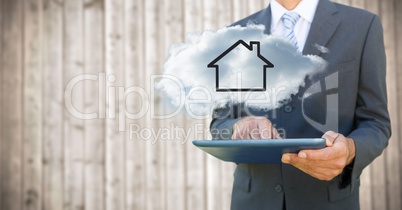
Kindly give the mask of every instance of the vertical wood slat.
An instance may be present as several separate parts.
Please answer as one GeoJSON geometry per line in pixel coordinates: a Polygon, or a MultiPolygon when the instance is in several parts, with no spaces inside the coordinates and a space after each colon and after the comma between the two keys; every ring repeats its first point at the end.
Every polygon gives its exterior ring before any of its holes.
{"type": "MultiPolygon", "coordinates": [[[[134,117],[127,119],[129,132],[128,130],[126,137],[127,144],[126,151],[126,185],[127,209],[138,209],[145,208],[147,204],[147,199],[154,198],[156,202],[161,202],[160,198],[156,198],[151,194],[147,193],[147,186],[146,170],[148,166],[146,164],[146,145],[151,143],[142,137],[138,127],[145,128],[147,122],[143,119],[149,117],[146,115],[143,117],[138,117],[149,107],[148,98],[141,96],[142,91],[146,89],[148,77],[145,70],[144,59],[145,44],[144,27],[145,22],[144,13],[144,1],[130,1],[126,2],[125,21],[125,40],[126,88],[134,87],[139,92],[132,93],[126,98],[127,112],[132,113],[134,117]]],[[[145,92],[147,93],[149,97],[149,92],[145,92]]]]}
{"type": "MultiPolygon", "coordinates": [[[[184,162],[185,154],[184,148],[186,147],[181,142],[187,142],[186,135],[180,136],[175,136],[174,134],[173,139],[161,139],[160,145],[161,144],[165,145],[166,159],[166,170],[165,174],[166,190],[166,205],[165,209],[171,210],[180,209],[185,209],[187,197],[185,193],[185,160],[184,162]],[[176,198],[182,198],[179,200],[176,198]]],[[[184,6],[181,1],[173,0],[166,0],[162,13],[163,13],[163,21],[160,22],[164,35],[161,41],[161,55],[159,56],[161,64],[157,71],[157,74],[162,74],[162,64],[164,63],[166,56],[166,49],[173,43],[183,42],[183,24],[184,16],[183,12],[184,6]]],[[[184,129],[185,134],[190,129],[192,129],[189,124],[185,123],[185,117],[183,114],[179,114],[168,119],[160,120],[160,127],[168,128],[172,125],[177,126],[181,129],[184,129]]],[[[161,100],[162,112],[163,114],[168,110],[161,100]]]]}
{"type": "Polygon", "coordinates": [[[371,169],[371,165],[369,165],[369,166],[365,168],[361,176],[360,177],[360,181],[361,185],[359,191],[359,198],[360,208],[363,209],[368,210],[372,210],[372,201],[371,194],[372,188],[371,169]]]}
{"type": "MultiPolygon", "coordinates": [[[[402,74],[400,70],[396,70],[399,69],[402,65],[402,40],[400,35],[402,34],[402,21],[398,21],[402,19],[402,2],[400,1],[394,1],[395,14],[396,38],[395,42],[396,44],[396,68],[398,69],[394,69],[397,73],[397,81],[402,81],[402,74]]],[[[397,93],[396,97],[398,101],[398,104],[402,104],[402,84],[400,83],[396,83],[398,84],[397,93]]],[[[399,146],[399,155],[398,160],[399,158],[400,163],[402,163],[402,143],[400,143],[399,146]]],[[[402,168],[400,165],[399,184],[400,184],[399,189],[402,188],[402,168]]],[[[397,129],[392,132],[397,132],[399,136],[402,136],[402,132],[400,128],[397,129]]],[[[402,112],[400,111],[398,112],[399,122],[402,122],[402,112]]],[[[402,209],[402,202],[399,207],[399,209],[402,209]]],[[[393,198],[395,199],[402,200],[398,198],[397,198],[393,198]]]]}
{"type": "Polygon", "coordinates": [[[62,25],[63,3],[59,1],[51,1],[47,0],[43,2],[43,30],[42,43],[43,55],[42,60],[43,64],[43,110],[43,139],[43,209],[63,209],[63,194],[64,186],[63,173],[64,169],[63,150],[64,141],[63,136],[63,113],[64,109],[63,105],[62,68],[63,63],[62,54],[62,25]]]}
{"type": "Polygon", "coordinates": [[[386,206],[386,193],[385,184],[386,186],[385,179],[385,163],[384,154],[383,154],[373,161],[373,162],[370,166],[371,190],[371,195],[370,200],[371,198],[372,208],[373,210],[380,209],[387,209],[386,206]]]}
{"type": "Polygon", "coordinates": [[[216,29],[228,26],[235,22],[234,17],[233,10],[228,10],[228,8],[232,8],[233,6],[233,1],[229,0],[221,0],[223,1],[219,1],[216,3],[217,11],[217,15],[218,17],[216,21],[218,26],[216,29]]]}
{"type": "Polygon", "coordinates": [[[351,6],[363,9],[365,9],[365,0],[350,0],[350,4],[351,6]]]}
{"type": "MultiPolygon", "coordinates": [[[[186,172],[185,176],[186,182],[186,205],[184,209],[202,210],[206,209],[206,192],[206,177],[204,173],[205,169],[205,153],[194,147],[191,142],[186,142],[184,146],[185,146],[185,166],[186,172]]],[[[201,0],[186,0],[184,3],[184,22],[182,23],[184,27],[183,31],[187,33],[201,31],[202,27],[203,1],[201,0]]],[[[202,124],[204,120],[196,120],[186,115],[184,121],[185,119],[185,124],[202,124]]],[[[192,130],[190,136],[194,137],[194,139],[201,139],[205,136],[201,135],[197,135],[196,131],[192,130]]]]}
{"type": "MultiPolygon", "coordinates": [[[[140,89],[144,90],[144,79],[146,79],[144,72],[144,57],[143,52],[144,48],[143,41],[144,40],[143,33],[144,26],[143,25],[144,20],[143,1],[126,1],[124,21],[125,53],[125,75],[126,88],[134,87],[138,88],[138,92],[132,93],[126,97],[127,112],[131,113],[134,115],[138,114],[138,116],[146,109],[145,100],[149,100],[148,98],[144,99],[140,96],[140,89]]],[[[126,150],[126,209],[128,210],[145,209],[146,203],[146,190],[145,185],[146,181],[145,172],[145,144],[148,142],[144,142],[136,131],[136,126],[144,125],[143,122],[143,118],[137,119],[136,115],[131,119],[127,119],[127,130],[125,139],[127,143],[126,150]]]]}
{"type": "MultiPolygon", "coordinates": [[[[146,208],[152,210],[163,209],[166,207],[165,180],[164,174],[165,170],[165,156],[163,142],[162,142],[152,136],[143,140],[147,140],[145,146],[146,160],[145,158],[146,174],[146,187],[147,191],[146,204],[146,208]]],[[[150,78],[152,74],[156,74],[160,71],[161,65],[159,56],[160,54],[160,37],[157,35],[161,33],[161,24],[162,18],[160,14],[164,5],[165,4],[155,0],[150,0],[145,2],[144,23],[144,34],[145,42],[144,46],[145,72],[145,89],[147,93],[151,93],[152,86],[151,88],[150,78]]],[[[144,118],[142,129],[157,129],[159,125],[158,121],[148,116],[144,118]]],[[[160,110],[160,98],[156,97],[157,98],[150,98],[150,103],[154,103],[156,110],[160,110]]]]}
{"type": "Polygon", "coordinates": [[[234,0],[233,3],[233,16],[234,20],[239,20],[244,18],[251,14],[252,13],[248,13],[248,1],[236,0],[234,0]]]}
{"type": "Polygon", "coordinates": [[[23,114],[24,118],[23,155],[23,210],[39,210],[42,206],[42,120],[42,83],[41,47],[42,7],[42,0],[24,1],[24,82],[24,109],[23,114]]]}
{"type": "Polygon", "coordinates": [[[124,156],[125,140],[123,132],[119,132],[119,126],[124,126],[119,121],[124,113],[122,111],[122,98],[119,97],[119,91],[120,87],[124,87],[124,50],[123,46],[124,42],[123,32],[124,10],[124,0],[105,0],[105,40],[106,46],[105,50],[106,60],[105,66],[107,81],[107,103],[106,108],[108,115],[106,115],[106,134],[105,155],[106,161],[105,165],[106,175],[105,179],[106,183],[106,209],[110,210],[118,209],[125,210],[125,191],[124,156]]]}
{"type": "Polygon", "coordinates": [[[206,126],[202,120],[196,120],[186,116],[185,120],[186,124],[192,124],[194,129],[191,130],[190,137],[183,146],[185,151],[185,166],[186,172],[185,176],[186,182],[186,205],[184,209],[206,209],[207,205],[206,200],[208,192],[206,188],[207,178],[205,175],[205,158],[206,154],[194,146],[191,142],[191,140],[196,139],[205,139],[202,129],[195,129],[199,127],[203,128],[206,126]]]}
{"type": "MultiPolygon", "coordinates": [[[[398,117],[399,105],[397,98],[398,93],[397,90],[398,80],[396,80],[397,76],[396,44],[396,22],[399,22],[395,19],[394,0],[389,0],[381,4],[381,18],[383,23],[385,44],[387,56],[387,69],[391,69],[391,71],[387,71],[387,86],[389,102],[388,106],[392,124],[392,130],[396,131],[400,129],[401,125],[398,117]]],[[[386,209],[397,209],[401,207],[401,199],[393,199],[390,197],[402,198],[401,189],[400,190],[401,182],[400,178],[401,163],[399,159],[401,153],[399,149],[401,137],[397,131],[392,136],[384,155],[385,159],[385,183],[384,187],[387,195],[383,202],[386,203],[386,209]]]]}
{"type": "MultiPolygon", "coordinates": [[[[84,164],[84,126],[82,114],[72,114],[65,110],[63,122],[64,128],[64,189],[64,209],[84,209],[84,164]]],[[[83,8],[83,4],[82,0],[69,0],[64,2],[63,9],[63,59],[63,88],[74,78],[83,74],[83,53],[82,49],[83,43],[82,18],[83,8]]],[[[82,80],[69,89],[63,89],[66,95],[64,99],[72,103],[72,107],[80,113],[83,113],[84,109],[83,99],[84,85],[82,80]]],[[[62,105],[67,106],[67,102],[65,100],[62,105]]]]}
{"type": "MultiPolygon", "coordinates": [[[[0,189],[0,207],[2,207],[2,197],[3,191],[1,187],[3,186],[2,179],[3,181],[3,176],[1,171],[3,167],[3,162],[7,161],[6,160],[6,157],[2,155],[2,140],[0,139],[0,189]]],[[[4,85],[0,84],[0,100],[1,98],[0,105],[0,137],[4,136],[3,135],[3,120],[1,120],[5,117],[5,113],[3,111],[3,100],[2,96],[4,95],[3,90],[3,86],[4,85]]],[[[3,56],[3,33],[0,33],[0,82],[4,81],[3,80],[3,74],[2,72],[4,71],[2,63],[3,59],[2,54],[3,56]]],[[[0,32],[4,31],[3,28],[3,8],[3,1],[0,1],[0,32]]]]}
{"type": "MultiPolygon", "coordinates": [[[[205,169],[206,182],[205,184],[207,197],[206,198],[207,209],[211,210],[214,209],[221,209],[223,200],[222,201],[221,186],[221,166],[222,162],[213,157],[209,155],[206,155],[204,160],[206,165],[205,169]]],[[[202,2],[204,3],[203,8],[204,30],[215,29],[219,28],[217,21],[216,22],[217,17],[217,13],[218,9],[216,7],[216,2],[211,0],[202,2]]]]}
{"type": "MultiPolygon", "coordinates": [[[[134,44],[137,40],[137,36],[140,31],[136,27],[135,21],[138,10],[135,9],[139,2],[126,1],[124,11],[124,26],[123,24],[124,32],[124,50],[125,82],[125,89],[136,84],[135,77],[138,70],[136,66],[138,58],[134,56],[135,50],[134,44]]],[[[126,179],[125,183],[125,194],[126,202],[125,200],[126,209],[136,209],[135,205],[141,206],[140,201],[143,196],[140,191],[141,189],[141,184],[138,185],[137,181],[142,181],[141,170],[137,171],[135,170],[136,163],[135,159],[139,153],[135,154],[136,144],[138,142],[133,142],[130,138],[130,131],[127,131],[125,137],[126,144],[125,151],[125,175],[126,179]],[[139,188],[137,194],[135,187],[139,188]]],[[[132,113],[130,108],[137,108],[138,106],[131,93],[126,99],[127,111],[128,112],[132,113]]],[[[124,121],[129,124],[133,123],[131,118],[124,121]]]]}
{"type": "Polygon", "coordinates": [[[16,210],[22,208],[22,180],[23,172],[22,168],[23,162],[22,152],[23,118],[22,114],[23,108],[23,89],[23,58],[22,54],[23,44],[23,33],[22,28],[23,22],[23,1],[15,0],[17,1],[2,1],[2,37],[1,41],[2,49],[2,55],[1,60],[2,68],[1,75],[2,95],[1,99],[3,115],[0,120],[2,121],[2,131],[0,139],[1,143],[1,169],[0,173],[1,181],[0,189],[1,203],[0,209],[16,210]]]}
{"type": "Polygon", "coordinates": [[[248,3],[248,7],[249,11],[248,10],[248,15],[253,14],[261,10],[266,8],[269,5],[267,4],[266,6],[265,2],[261,1],[258,1],[257,3],[253,1],[249,1],[248,3]]]}
{"type": "MultiPolygon", "coordinates": [[[[155,9],[157,17],[154,25],[150,31],[155,32],[155,39],[157,44],[154,53],[156,66],[152,67],[145,77],[146,79],[150,79],[150,75],[158,75],[162,73],[161,70],[166,56],[165,39],[170,36],[166,34],[169,22],[170,15],[165,13],[169,5],[170,0],[166,0],[161,3],[159,3],[155,9]],[[164,36],[160,36],[159,33],[165,33],[164,36]]],[[[173,205],[170,200],[170,194],[175,192],[170,192],[172,184],[173,180],[168,181],[170,177],[170,170],[176,170],[177,167],[169,168],[170,166],[169,150],[172,148],[168,141],[155,136],[151,139],[154,139],[156,143],[153,145],[157,147],[153,151],[159,151],[158,160],[159,164],[160,164],[158,169],[160,176],[160,184],[162,196],[161,196],[163,208],[168,209],[173,205]]],[[[156,107],[150,112],[154,111],[156,115],[163,114],[166,108],[162,101],[162,94],[154,88],[152,80],[149,85],[149,92],[151,95],[151,102],[156,107]]],[[[146,128],[154,131],[158,131],[167,125],[167,120],[162,120],[152,116],[152,114],[149,116],[154,126],[146,128]]],[[[176,200],[176,204],[180,205],[180,201],[176,200]]],[[[177,1],[176,7],[180,7],[180,5],[177,1]]],[[[182,12],[179,10],[173,10],[176,12],[182,12]]],[[[178,165],[180,164],[180,160],[178,160],[178,165]]],[[[180,182],[176,184],[180,186],[180,182]]],[[[180,174],[175,175],[180,177],[180,174]]]]}
{"type": "Polygon", "coordinates": [[[104,5],[103,1],[84,0],[84,4],[84,53],[84,68],[85,74],[96,76],[96,80],[92,81],[88,80],[84,82],[84,95],[85,113],[97,113],[96,119],[89,120],[85,120],[84,124],[85,128],[84,136],[85,146],[85,178],[84,182],[85,196],[85,210],[105,210],[105,152],[105,116],[106,112],[105,108],[106,86],[105,75],[100,73],[105,71],[104,66],[104,5]]]}
{"type": "Polygon", "coordinates": [[[364,5],[365,5],[364,9],[375,14],[380,15],[380,2],[376,0],[364,0],[364,5]]]}

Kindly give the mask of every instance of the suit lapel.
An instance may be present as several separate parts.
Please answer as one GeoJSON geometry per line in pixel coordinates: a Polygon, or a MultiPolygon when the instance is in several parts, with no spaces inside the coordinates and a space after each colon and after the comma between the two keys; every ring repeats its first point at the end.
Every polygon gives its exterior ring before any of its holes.
{"type": "Polygon", "coordinates": [[[265,26],[265,34],[270,34],[271,22],[271,9],[270,4],[269,6],[257,15],[255,19],[256,23],[257,24],[261,24],[265,26]]]}
{"type": "MultiPolygon", "coordinates": [[[[340,19],[333,15],[337,13],[337,9],[334,3],[333,3],[328,0],[320,0],[317,8],[315,16],[311,25],[310,31],[308,36],[306,42],[303,52],[303,54],[308,54],[319,55],[322,53],[317,49],[316,45],[325,46],[328,42],[336,30],[340,22],[340,19]]],[[[267,8],[260,13],[258,15],[255,20],[257,24],[262,24],[266,27],[264,32],[267,34],[271,34],[270,30],[271,28],[271,8],[270,3],[267,8]]]]}
{"type": "Polygon", "coordinates": [[[310,31],[308,36],[306,42],[303,52],[303,54],[308,54],[319,55],[322,53],[317,49],[316,45],[325,46],[328,42],[336,30],[340,22],[340,19],[333,15],[338,12],[335,4],[327,0],[320,0],[317,8],[315,16],[311,25],[310,31]]]}

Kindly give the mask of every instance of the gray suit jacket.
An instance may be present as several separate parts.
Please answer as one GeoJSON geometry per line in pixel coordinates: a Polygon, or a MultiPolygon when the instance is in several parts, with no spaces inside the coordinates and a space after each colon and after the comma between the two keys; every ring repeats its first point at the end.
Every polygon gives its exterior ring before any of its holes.
{"type": "MultiPolygon", "coordinates": [[[[331,93],[338,93],[338,110],[332,110],[338,117],[339,122],[336,128],[330,128],[353,139],[356,146],[356,156],[354,162],[345,169],[342,174],[330,181],[320,181],[289,165],[251,164],[239,164],[234,174],[234,183],[232,195],[232,209],[282,209],[284,201],[288,210],[335,210],[359,209],[359,178],[363,169],[382,153],[387,144],[391,134],[389,117],[387,109],[386,82],[385,83],[386,63],[382,28],[379,18],[375,15],[362,10],[338,4],[325,0],[320,0],[307,40],[303,53],[319,55],[329,63],[328,70],[306,80],[306,87],[299,90],[302,94],[310,85],[320,81],[322,91],[312,97],[304,103],[305,114],[315,121],[325,123],[326,119],[327,97],[331,93]],[[335,90],[325,91],[325,78],[338,71],[338,86],[335,90]],[[317,44],[329,49],[330,53],[322,53],[316,48],[317,44]]],[[[256,110],[251,114],[268,117],[277,127],[286,130],[286,138],[307,137],[320,137],[323,133],[310,124],[303,115],[300,94],[292,96],[292,101],[279,109],[267,112],[256,110]]],[[[211,129],[231,129],[236,121],[245,115],[241,105],[237,105],[228,109],[214,110],[214,118],[211,124],[211,129]],[[225,116],[227,112],[231,112],[229,117],[219,117],[225,116]]],[[[269,7],[234,24],[245,26],[250,21],[266,26],[266,33],[269,34],[271,18],[271,9],[269,7]]],[[[218,139],[231,137],[214,133],[213,138],[218,139]]]]}

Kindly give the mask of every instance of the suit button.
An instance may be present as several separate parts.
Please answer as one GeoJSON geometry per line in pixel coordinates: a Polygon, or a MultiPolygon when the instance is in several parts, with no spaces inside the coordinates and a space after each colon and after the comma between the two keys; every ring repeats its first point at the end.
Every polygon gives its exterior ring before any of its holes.
{"type": "Polygon", "coordinates": [[[293,106],[287,105],[284,107],[284,111],[287,113],[288,113],[292,112],[293,108],[291,107],[293,106]]]}
{"type": "Polygon", "coordinates": [[[283,191],[283,187],[279,184],[275,186],[275,190],[279,193],[283,191]]]}

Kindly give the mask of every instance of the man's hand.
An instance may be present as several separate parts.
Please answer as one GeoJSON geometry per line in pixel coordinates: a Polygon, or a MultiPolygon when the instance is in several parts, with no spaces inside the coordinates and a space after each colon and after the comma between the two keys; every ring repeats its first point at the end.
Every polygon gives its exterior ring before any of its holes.
{"type": "Polygon", "coordinates": [[[268,119],[264,117],[251,116],[247,116],[239,120],[233,127],[233,132],[232,139],[266,139],[281,138],[279,134],[276,129],[268,119]]]}
{"type": "Polygon", "coordinates": [[[355,156],[355,146],[353,140],[333,131],[328,131],[321,137],[326,139],[327,147],[323,149],[317,150],[303,150],[296,154],[284,154],[282,157],[282,163],[290,164],[296,167],[302,171],[318,179],[328,181],[332,180],[333,178],[342,173],[343,169],[352,162],[355,156]]]}

